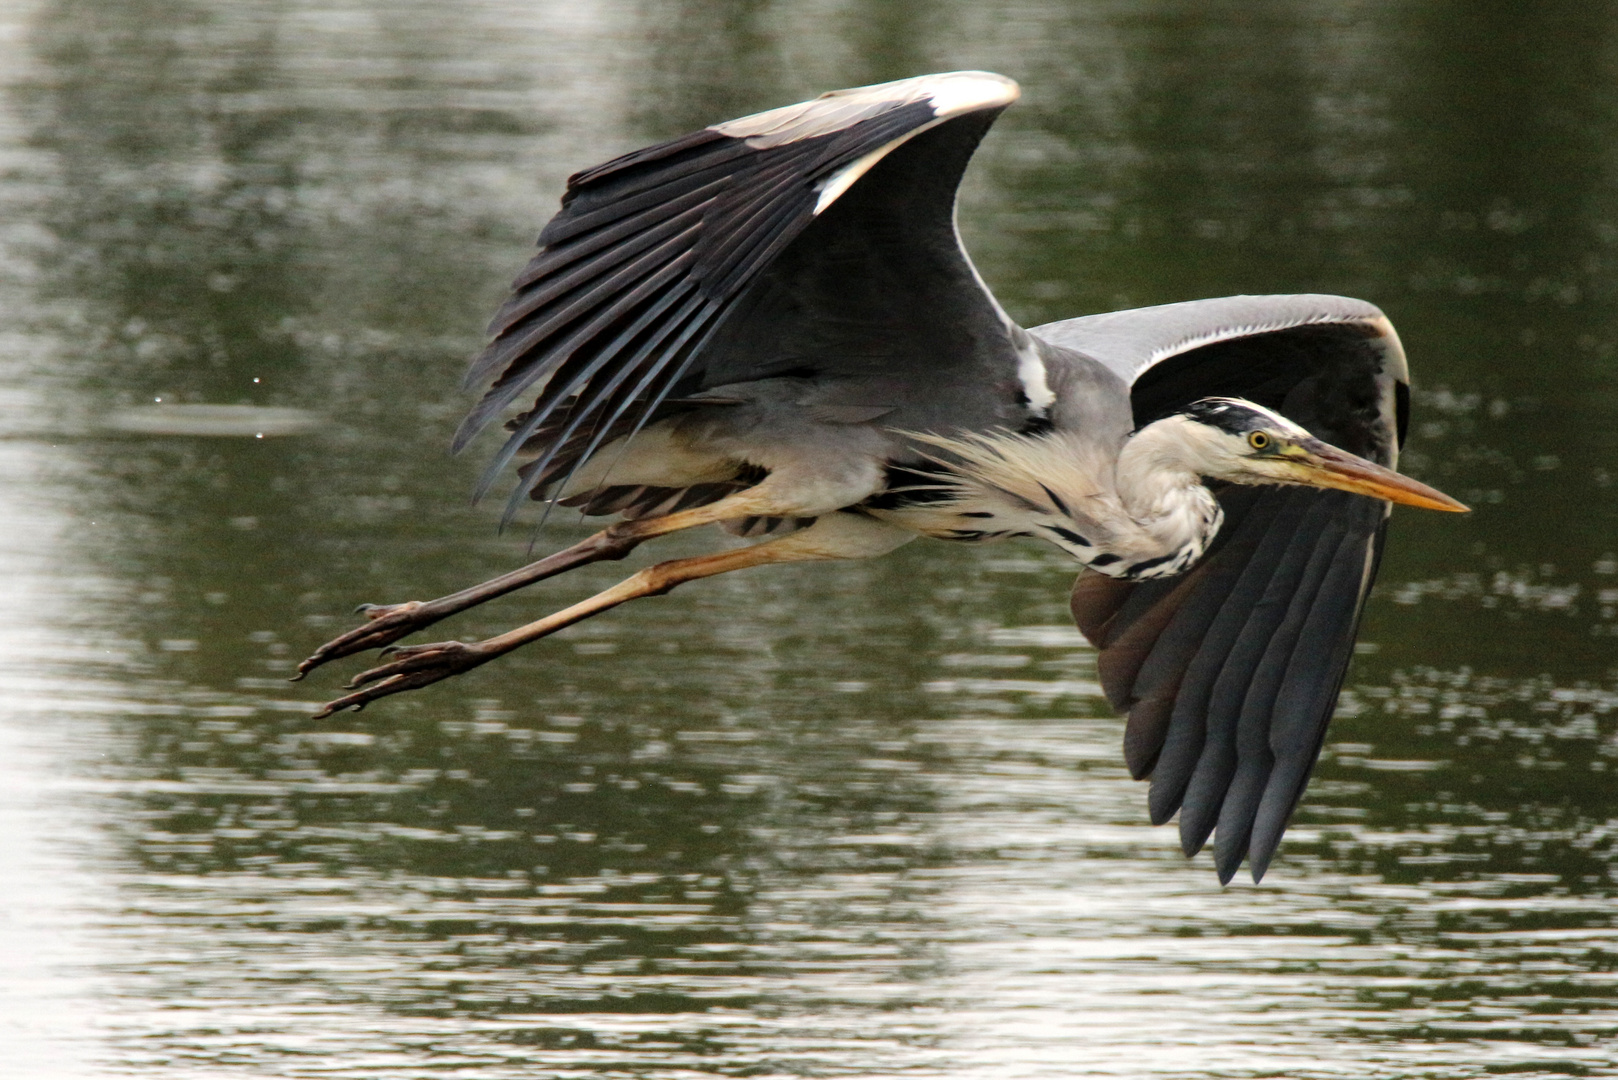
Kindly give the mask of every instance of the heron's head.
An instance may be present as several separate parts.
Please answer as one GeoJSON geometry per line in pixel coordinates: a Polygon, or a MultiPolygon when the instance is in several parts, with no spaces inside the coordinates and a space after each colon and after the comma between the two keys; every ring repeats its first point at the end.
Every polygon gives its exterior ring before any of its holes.
{"type": "Polygon", "coordinates": [[[1376,464],[1326,444],[1295,423],[1253,402],[1231,398],[1204,398],[1175,415],[1184,462],[1203,476],[1248,485],[1282,484],[1338,489],[1397,503],[1445,511],[1467,511],[1466,506],[1436,490],[1376,464]]]}

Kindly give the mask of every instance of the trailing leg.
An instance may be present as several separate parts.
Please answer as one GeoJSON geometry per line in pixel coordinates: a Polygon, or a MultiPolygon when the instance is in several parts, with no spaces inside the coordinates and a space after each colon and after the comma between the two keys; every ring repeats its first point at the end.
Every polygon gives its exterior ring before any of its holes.
{"type": "Polygon", "coordinates": [[[749,567],[776,563],[873,557],[891,551],[915,535],[859,514],[837,513],[821,518],[814,526],[782,538],[741,549],[662,563],[640,571],[605,591],[544,618],[483,641],[467,644],[454,641],[391,649],[391,661],[358,675],[347,685],[357,691],[326,704],[317,719],[344,708],[359,708],[381,697],[429,685],[471,669],[522,646],[633,599],[663,594],[685,582],[749,567]]]}
{"type": "Polygon", "coordinates": [[[592,562],[623,559],[646,538],[614,534],[620,525],[611,526],[568,548],[508,573],[429,602],[410,601],[389,605],[363,604],[358,610],[368,622],[324,644],[301,663],[292,681],[297,681],[316,668],[332,660],[370,649],[383,647],[452,615],[513,591],[592,562]]]}
{"type": "Polygon", "coordinates": [[[358,610],[367,620],[364,624],[324,644],[300,664],[294,682],[329,661],[370,649],[384,647],[447,617],[513,591],[591,563],[623,559],[644,541],[680,530],[746,516],[754,512],[758,501],[748,489],[707,505],[657,517],[618,522],[568,548],[496,578],[431,601],[410,601],[389,605],[362,605],[358,610]]]}

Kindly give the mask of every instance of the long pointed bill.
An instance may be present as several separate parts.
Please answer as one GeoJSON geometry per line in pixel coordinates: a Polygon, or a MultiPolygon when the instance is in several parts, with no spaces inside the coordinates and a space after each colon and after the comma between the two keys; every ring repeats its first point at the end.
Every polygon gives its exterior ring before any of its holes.
{"type": "Polygon", "coordinates": [[[1431,487],[1314,439],[1308,439],[1295,444],[1303,453],[1290,459],[1299,468],[1301,481],[1312,486],[1334,488],[1401,504],[1442,511],[1467,512],[1469,507],[1431,487]]]}

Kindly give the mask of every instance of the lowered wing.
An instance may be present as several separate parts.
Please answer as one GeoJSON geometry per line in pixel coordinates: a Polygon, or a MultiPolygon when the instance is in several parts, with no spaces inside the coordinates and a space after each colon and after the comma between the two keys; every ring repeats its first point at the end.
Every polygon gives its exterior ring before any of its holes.
{"type": "Polygon", "coordinates": [[[969,157],[995,117],[1018,96],[1015,82],[985,72],[957,72],[838,92],[803,103],[720,124],[579,173],[570,180],[561,210],[541,232],[538,251],[489,327],[493,340],[471,367],[468,384],[493,383],[456,433],[457,450],[518,400],[536,395],[484,476],[480,495],[521,449],[540,455],[513,493],[511,509],[542,479],[581,464],[611,437],[637,429],[660,406],[713,387],[787,375],[862,382],[863,403],[901,409],[900,425],[919,428],[965,400],[988,422],[1016,423],[1028,407],[1017,373],[1034,349],[986,291],[959,243],[953,220],[956,188],[969,157]],[[898,392],[916,365],[926,366],[922,392],[898,392]],[[999,386],[1002,392],[969,399],[971,386],[999,386]]]}
{"type": "MultiPolygon", "coordinates": [[[[1131,584],[1086,571],[1075,584],[1072,607],[1079,627],[1098,649],[1102,684],[1114,707],[1127,713],[1124,756],[1135,778],[1150,778],[1151,819],[1160,825],[1179,811],[1182,846],[1189,857],[1216,831],[1215,862],[1221,881],[1228,881],[1246,858],[1257,881],[1271,861],[1320,750],[1352,652],[1359,617],[1378,565],[1389,504],[1341,492],[1289,487],[1229,487],[1218,492],[1226,521],[1210,552],[1194,570],[1177,578],[1131,584]]],[[[1094,316],[1034,328],[1030,333],[1098,360],[1129,382],[1136,428],[1209,395],[1242,397],[1277,410],[1332,445],[1393,468],[1408,418],[1408,374],[1399,340],[1381,311],[1363,302],[1329,295],[1212,299],[1094,316]]]]}

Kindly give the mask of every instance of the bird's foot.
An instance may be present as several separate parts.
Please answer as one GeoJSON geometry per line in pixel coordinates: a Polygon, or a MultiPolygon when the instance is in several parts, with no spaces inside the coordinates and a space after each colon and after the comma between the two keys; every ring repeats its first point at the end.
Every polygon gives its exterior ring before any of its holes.
{"type": "Polygon", "coordinates": [[[383,654],[391,657],[390,661],[355,676],[345,687],[355,692],[327,703],[313,718],[320,719],[344,709],[360,709],[370,702],[394,694],[430,685],[472,669],[493,659],[505,650],[488,649],[483,643],[466,644],[456,640],[390,649],[383,654]]]}
{"type": "Polygon", "coordinates": [[[370,649],[384,647],[439,620],[444,616],[430,605],[416,600],[390,605],[362,604],[356,610],[367,618],[366,623],[322,645],[298,665],[297,673],[290,681],[299,681],[312,670],[332,660],[370,649]]]}

